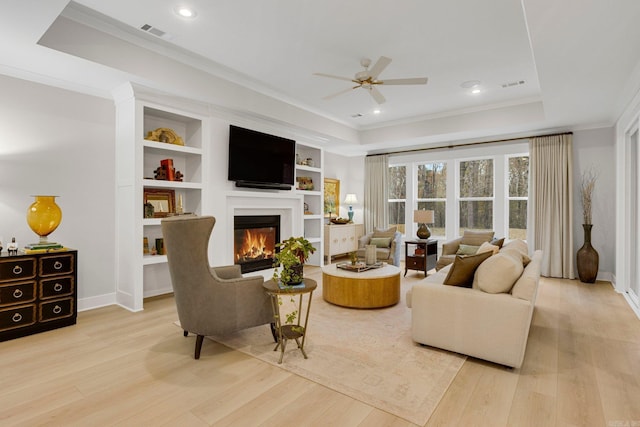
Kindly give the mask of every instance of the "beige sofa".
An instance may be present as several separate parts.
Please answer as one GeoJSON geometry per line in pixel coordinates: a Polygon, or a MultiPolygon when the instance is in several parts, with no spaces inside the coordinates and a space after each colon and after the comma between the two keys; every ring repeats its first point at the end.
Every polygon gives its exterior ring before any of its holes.
{"type": "MultiPolygon", "coordinates": [[[[509,291],[500,293],[490,293],[478,288],[477,277],[482,272],[486,280],[487,274],[493,274],[497,283],[502,282],[507,274],[487,264],[488,268],[476,270],[473,288],[451,286],[442,284],[453,265],[448,266],[413,286],[407,294],[407,304],[412,310],[412,338],[419,343],[475,357],[519,369],[523,361],[537,293],[542,255],[542,251],[536,251],[509,291]]],[[[518,240],[511,248],[524,246],[526,252],[526,244],[518,240]]],[[[492,260],[499,261],[495,254],[482,263],[492,260]]],[[[509,243],[501,251],[507,251],[509,243]]]]}

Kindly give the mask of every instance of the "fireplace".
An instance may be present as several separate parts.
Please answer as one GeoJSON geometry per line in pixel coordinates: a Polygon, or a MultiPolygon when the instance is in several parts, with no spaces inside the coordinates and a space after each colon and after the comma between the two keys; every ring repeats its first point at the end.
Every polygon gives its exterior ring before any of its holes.
{"type": "Polygon", "coordinates": [[[276,243],[280,241],[280,215],[251,215],[249,216],[234,216],[234,263],[240,265],[242,273],[250,272],[272,268],[273,258],[276,252],[276,243]]]}

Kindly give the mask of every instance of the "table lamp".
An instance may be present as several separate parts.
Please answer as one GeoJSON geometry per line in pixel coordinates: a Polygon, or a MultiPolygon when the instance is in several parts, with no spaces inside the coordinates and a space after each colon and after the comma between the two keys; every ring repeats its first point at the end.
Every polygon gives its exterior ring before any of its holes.
{"type": "Polygon", "coordinates": [[[354,213],[352,207],[353,204],[358,203],[356,195],[350,193],[346,195],[344,203],[349,205],[348,217],[350,222],[352,222],[354,213]]]}
{"type": "Polygon", "coordinates": [[[417,231],[417,235],[419,239],[427,239],[432,235],[427,225],[428,224],[432,224],[434,221],[434,210],[414,210],[414,216],[413,218],[414,222],[419,224],[419,227],[417,231]]]}

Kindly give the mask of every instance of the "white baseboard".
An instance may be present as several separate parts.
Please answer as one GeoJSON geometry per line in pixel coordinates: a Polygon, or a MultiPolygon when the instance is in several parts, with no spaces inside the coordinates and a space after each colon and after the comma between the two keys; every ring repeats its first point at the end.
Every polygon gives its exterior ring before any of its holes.
{"type": "Polygon", "coordinates": [[[89,310],[111,305],[117,304],[115,292],[110,294],[108,294],[92,297],[78,299],[78,312],[89,310]]]}

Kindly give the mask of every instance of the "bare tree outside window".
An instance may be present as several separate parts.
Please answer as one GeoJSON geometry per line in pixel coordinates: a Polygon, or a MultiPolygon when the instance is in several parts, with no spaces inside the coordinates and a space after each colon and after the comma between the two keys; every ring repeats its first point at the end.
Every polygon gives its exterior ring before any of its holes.
{"type": "Polygon", "coordinates": [[[446,162],[434,162],[432,163],[420,164],[417,168],[417,186],[418,190],[417,203],[418,210],[434,210],[434,224],[429,224],[432,236],[446,236],[446,202],[447,190],[446,186],[447,172],[446,162]]]}
{"type": "Polygon", "coordinates": [[[460,182],[459,197],[459,220],[460,234],[469,229],[476,229],[493,230],[493,224],[494,169],[493,159],[479,159],[477,160],[463,161],[459,163],[459,178],[460,182]]]}
{"type": "Polygon", "coordinates": [[[509,202],[509,238],[526,240],[527,228],[527,212],[528,198],[529,176],[529,156],[518,156],[508,158],[509,188],[509,192],[508,196],[509,202]]]}
{"type": "Polygon", "coordinates": [[[392,226],[396,226],[398,231],[405,235],[405,216],[406,194],[406,166],[402,165],[398,166],[390,166],[388,170],[388,176],[389,196],[388,203],[389,225],[392,226]]]}

